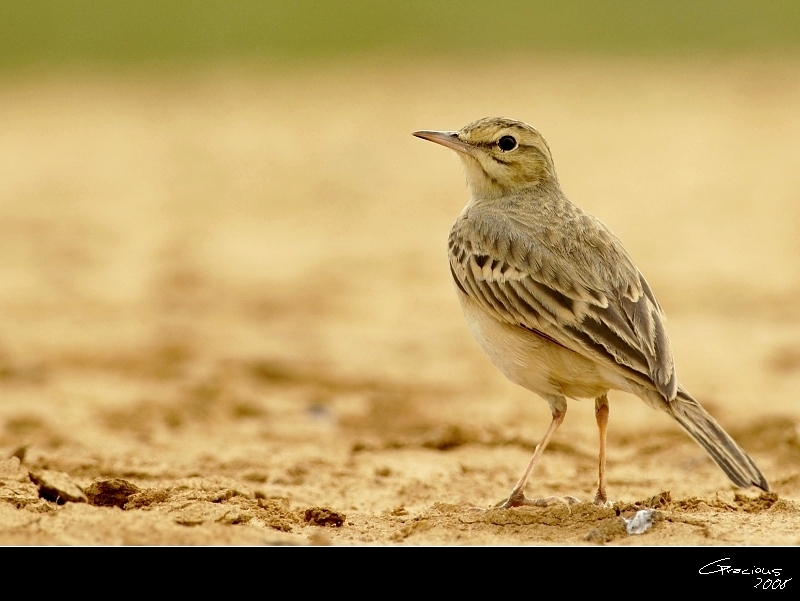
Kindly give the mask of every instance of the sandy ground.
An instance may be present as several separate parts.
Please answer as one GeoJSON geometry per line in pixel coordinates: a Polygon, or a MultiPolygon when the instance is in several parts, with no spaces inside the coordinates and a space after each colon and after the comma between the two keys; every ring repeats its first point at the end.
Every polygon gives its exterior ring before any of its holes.
{"type": "MultiPolygon", "coordinates": [[[[363,63],[282,69],[217,68],[199,72],[6,78],[0,89],[0,542],[7,544],[800,544],[800,141],[800,63],[783,61],[553,61],[542,59],[480,64],[383,65],[363,63]],[[752,455],[775,489],[772,497],[738,489],[674,423],[635,398],[612,392],[608,471],[612,509],[590,506],[485,510],[506,497],[550,421],[545,402],[501,377],[469,336],[452,288],[445,252],[446,236],[467,195],[459,162],[452,153],[409,135],[415,129],[454,129],[489,114],[521,118],[540,129],[551,145],[563,186],[573,201],[603,219],[625,243],[665,307],[680,379],[752,455]],[[646,505],[658,509],[651,530],[628,537],[620,520],[646,505]]],[[[592,401],[575,402],[528,486],[531,495],[572,495],[591,500],[596,480],[597,438],[592,401]]]]}

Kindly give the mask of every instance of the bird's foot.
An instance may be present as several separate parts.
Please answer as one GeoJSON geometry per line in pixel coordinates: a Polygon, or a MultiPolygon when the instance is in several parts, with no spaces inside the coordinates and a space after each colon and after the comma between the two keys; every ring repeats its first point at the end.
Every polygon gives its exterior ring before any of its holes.
{"type": "Polygon", "coordinates": [[[527,497],[520,493],[515,495],[513,492],[509,498],[495,505],[494,508],[507,509],[515,507],[527,506],[544,507],[548,507],[560,504],[564,504],[568,506],[580,503],[579,499],[571,496],[565,496],[561,497],[555,496],[532,499],[527,497]]]}
{"type": "Polygon", "coordinates": [[[607,508],[613,508],[613,503],[607,499],[605,492],[603,490],[602,492],[598,490],[593,502],[595,506],[607,508]]]}

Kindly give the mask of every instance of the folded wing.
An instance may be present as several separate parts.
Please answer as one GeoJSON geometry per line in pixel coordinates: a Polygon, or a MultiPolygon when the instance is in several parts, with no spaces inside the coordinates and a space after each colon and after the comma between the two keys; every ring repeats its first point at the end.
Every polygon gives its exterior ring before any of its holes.
{"type": "Polygon", "coordinates": [[[563,242],[563,248],[554,249],[543,236],[535,237],[514,223],[484,223],[463,217],[453,227],[449,241],[451,272],[458,287],[499,320],[531,330],[575,352],[624,371],[626,376],[655,389],[669,402],[676,397],[677,381],[669,342],[663,323],[663,314],[650,288],[618,241],[600,222],[592,221],[590,226],[604,229],[589,238],[593,244],[563,242]]]}

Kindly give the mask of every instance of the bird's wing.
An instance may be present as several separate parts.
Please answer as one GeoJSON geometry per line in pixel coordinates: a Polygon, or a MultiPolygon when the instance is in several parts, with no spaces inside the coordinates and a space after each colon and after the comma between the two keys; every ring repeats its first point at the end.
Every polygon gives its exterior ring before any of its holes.
{"type": "Polygon", "coordinates": [[[629,377],[654,387],[669,401],[677,394],[677,382],[671,349],[663,323],[663,314],[649,286],[620,243],[604,225],[590,216],[584,214],[581,227],[590,229],[583,238],[573,235],[570,243],[556,249],[553,237],[530,229],[512,217],[482,221],[462,215],[451,231],[449,242],[451,272],[458,288],[499,320],[528,329],[574,352],[624,371],[629,377]]]}

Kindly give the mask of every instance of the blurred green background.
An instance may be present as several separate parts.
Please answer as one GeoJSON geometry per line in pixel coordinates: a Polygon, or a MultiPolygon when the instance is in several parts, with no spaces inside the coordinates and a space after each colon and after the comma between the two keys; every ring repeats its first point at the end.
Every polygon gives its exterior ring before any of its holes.
{"type": "Polygon", "coordinates": [[[498,56],[506,53],[547,52],[606,54],[793,53],[800,49],[800,3],[796,0],[680,0],[640,2],[629,0],[536,0],[401,2],[385,0],[272,1],[160,0],[5,0],[0,3],[0,69],[48,66],[119,66],[158,63],[186,63],[236,59],[259,60],[312,59],[358,55],[449,55],[498,56]]]}

